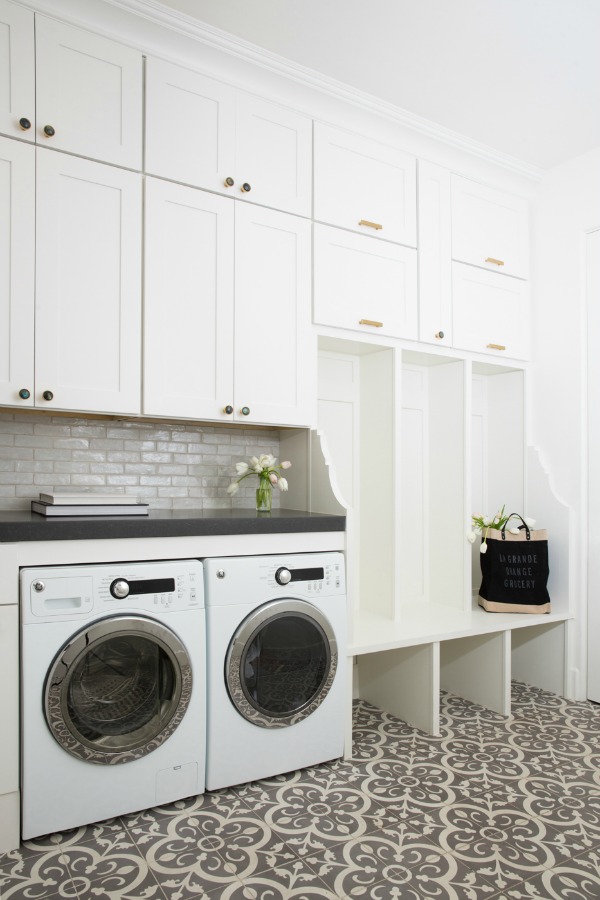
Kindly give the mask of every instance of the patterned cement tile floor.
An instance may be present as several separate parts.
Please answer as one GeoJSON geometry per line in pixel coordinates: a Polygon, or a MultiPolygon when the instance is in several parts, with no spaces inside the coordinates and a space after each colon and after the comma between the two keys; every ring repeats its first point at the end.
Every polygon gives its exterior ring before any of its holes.
{"type": "Polygon", "coordinates": [[[570,701],[516,682],[513,686],[513,714],[509,719],[447,693],[442,696],[442,736],[430,737],[361,700],[355,705],[353,758],[214,793],[24,843],[19,850],[0,855],[0,899],[7,900],[78,898],[85,900],[250,900],[334,900],[338,898],[368,898],[372,900],[486,900],[576,900],[600,896],[600,708],[590,703],[570,701]]]}

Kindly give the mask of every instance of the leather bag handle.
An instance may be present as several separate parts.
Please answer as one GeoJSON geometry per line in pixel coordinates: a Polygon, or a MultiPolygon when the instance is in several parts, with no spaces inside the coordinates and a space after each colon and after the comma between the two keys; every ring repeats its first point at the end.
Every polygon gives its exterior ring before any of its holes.
{"type": "Polygon", "coordinates": [[[502,527],[501,532],[502,536],[502,540],[506,540],[505,530],[511,518],[515,517],[519,518],[522,523],[522,525],[518,527],[521,531],[524,528],[526,532],[526,539],[528,542],[531,538],[531,532],[529,526],[525,522],[523,518],[520,514],[511,513],[502,527]]]}

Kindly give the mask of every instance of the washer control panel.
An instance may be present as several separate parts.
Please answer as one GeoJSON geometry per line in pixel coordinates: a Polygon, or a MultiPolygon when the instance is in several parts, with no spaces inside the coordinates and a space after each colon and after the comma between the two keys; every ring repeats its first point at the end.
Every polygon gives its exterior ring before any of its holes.
{"type": "Polygon", "coordinates": [[[193,609],[204,607],[203,566],[199,560],[162,560],[157,561],[81,566],[46,567],[42,569],[22,569],[21,574],[21,593],[23,601],[24,618],[31,616],[32,620],[66,618],[113,612],[123,609],[143,612],[193,609]]]}

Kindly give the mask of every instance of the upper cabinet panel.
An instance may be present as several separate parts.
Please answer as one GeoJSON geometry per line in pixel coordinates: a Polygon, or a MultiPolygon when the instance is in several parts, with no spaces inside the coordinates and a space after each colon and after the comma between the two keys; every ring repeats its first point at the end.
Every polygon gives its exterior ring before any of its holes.
{"type": "Polygon", "coordinates": [[[193,71],[161,60],[148,58],[146,62],[146,149],[145,168],[147,173],[214,191],[222,191],[226,188],[225,180],[235,176],[235,90],[226,84],[193,71]]]}
{"type": "Polygon", "coordinates": [[[146,171],[157,176],[222,193],[262,205],[308,217],[311,213],[311,120],[286,108],[241,92],[217,80],[179,66],[149,57],[146,64],[146,171]]]}
{"type": "Polygon", "coordinates": [[[36,73],[37,109],[36,138],[39,144],[56,149],[134,169],[140,169],[142,162],[143,67],[141,54],[121,44],[78,28],[71,27],[39,15],[36,19],[36,42],[37,64],[36,73]]]}
{"type": "Polygon", "coordinates": [[[35,69],[34,46],[34,13],[7,0],[0,0],[0,131],[8,136],[35,141],[35,69]]]}
{"type": "Polygon", "coordinates": [[[452,259],[523,279],[528,277],[528,211],[526,199],[488,187],[459,176],[452,176],[452,259]]]}
{"type": "Polygon", "coordinates": [[[416,243],[416,159],[392,146],[315,122],[314,137],[314,219],[413,247],[416,243]]]}

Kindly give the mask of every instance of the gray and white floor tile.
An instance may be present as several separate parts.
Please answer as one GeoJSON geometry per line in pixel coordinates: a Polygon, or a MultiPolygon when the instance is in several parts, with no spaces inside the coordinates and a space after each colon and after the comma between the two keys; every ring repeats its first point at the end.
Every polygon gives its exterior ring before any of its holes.
{"type": "Polygon", "coordinates": [[[429,736],[363,700],[355,703],[352,757],[199,796],[23,843],[18,850],[0,855],[0,900],[351,900],[568,900],[600,899],[600,708],[590,703],[577,703],[520,683],[513,684],[512,714],[508,718],[443,691],[440,736],[429,736]]]}

